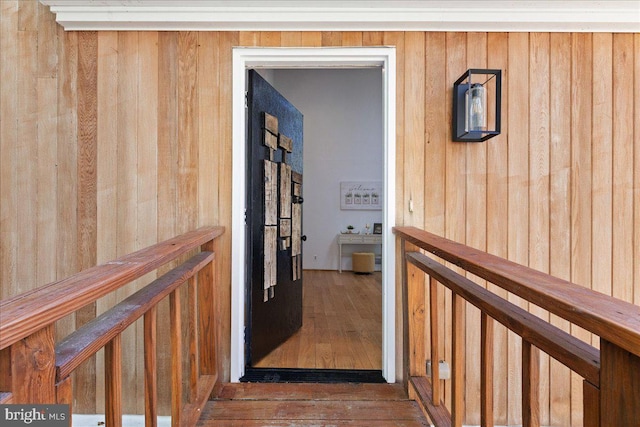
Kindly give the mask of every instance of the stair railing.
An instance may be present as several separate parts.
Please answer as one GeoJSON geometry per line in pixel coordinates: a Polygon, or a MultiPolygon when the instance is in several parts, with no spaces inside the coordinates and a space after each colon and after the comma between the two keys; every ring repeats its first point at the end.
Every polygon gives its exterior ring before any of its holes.
{"type": "Polygon", "coordinates": [[[464,376],[465,353],[464,336],[465,328],[463,316],[465,301],[477,307],[481,313],[480,331],[481,343],[480,380],[481,426],[493,426],[493,324],[497,321],[522,338],[522,426],[539,427],[539,352],[543,351],[575,372],[583,378],[583,417],[585,426],[617,427],[622,426],[640,426],[640,307],[631,304],[412,227],[395,227],[394,232],[400,238],[403,270],[404,338],[405,372],[409,372],[408,387],[435,426],[462,426],[464,414],[464,376]],[[600,337],[600,349],[595,348],[481,286],[425,254],[425,252],[487,281],[600,337]],[[440,375],[439,335],[441,331],[439,296],[441,285],[452,291],[452,318],[451,409],[444,406],[440,375]],[[432,362],[430,379],[416,361],[420,356],[429,357],[432,362]],[[425,293],[429,295],[430,321],[424,320],[425,293]],[[424,355],[426,346],[425,337],[429,339],[431,355],[424,355]]]}
{"type": "Polygon", "coordinates": [[[79,273],[63,280],[46,285],[0,302],[0,404],[72,404],[73,398],[71,372],[101,349],[105,348],[105,414],[107,427],[122,425],[122,331],[143,316],[145,399],[145,421],[147,426],[157,426],[157,386],[156,331],[158,302],[169,297],[171,353],[171,426],[192,426],[197,422],[201,410],[218,380],[216,353],[215,314],[213,300],[215,281],[214,240],[224,232],[223,227],[205,227],[165,241],[79,273]],[[191,256],[188,260],[173,268],[127,298],[56,343],[54,337],[55,322],[106,295],[170,263],[181,260],[183,256],[191,256]],[[187,311],[189,333],[183,337],[182,310],[187,311]],[[189,378],[185,379],[186,389],[183,394],[182,364],[188,366],[189,378]],[[180,294],[186,286],[188,304],[182,304],[180,294]],[[187,357],[183,357],[183,339],[187,340],[189,351],[187,357]]]}

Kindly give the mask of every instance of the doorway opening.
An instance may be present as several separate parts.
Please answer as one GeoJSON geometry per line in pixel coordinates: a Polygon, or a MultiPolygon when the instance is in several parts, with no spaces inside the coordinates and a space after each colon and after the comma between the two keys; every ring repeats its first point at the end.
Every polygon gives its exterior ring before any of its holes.
{"type": "Polygon", "coordinates": [[[381,267],[382,319],[382,375],[387,382],[395,382],[395,246],[391,230],[394,224],[395,209],[395,48],[235,48],[233,59],[233,167],[232,282],[231,381],[237,381],[245,375],[246,304],[245,285],[246,278],[245,217],[246,184],[244,172],[246,168],[245,135],[245,103],[246,69],[253,68],[284,69],[300,68],[307,69],[330,68],[336,69],[355,68],[377,68],[382,75],[379,91],[382,95],[382,113],[380,118],[382,137],[383,177],[382,181],[383,195],[382,224],[381,234],[382,240],[381,267]]]}

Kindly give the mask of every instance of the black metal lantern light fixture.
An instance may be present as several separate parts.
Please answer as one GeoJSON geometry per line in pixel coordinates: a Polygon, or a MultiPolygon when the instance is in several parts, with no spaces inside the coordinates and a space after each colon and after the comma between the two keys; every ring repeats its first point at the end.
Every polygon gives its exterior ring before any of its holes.
{"type": "Polygon", "coordinates": [[[455,142],[481,142],[500,134],[501,92],[501,70],[489,69],[469,69],[454,83],[453,95],[452,137],[455,142]]]}

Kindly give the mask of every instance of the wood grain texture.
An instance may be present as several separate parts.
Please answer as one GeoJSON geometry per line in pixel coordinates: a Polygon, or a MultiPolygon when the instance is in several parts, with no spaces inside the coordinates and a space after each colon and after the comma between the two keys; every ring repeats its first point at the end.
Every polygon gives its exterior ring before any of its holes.
{"type": "Polygon", "coordinates": [[[185,234],[130,254],[103,265],[92,268],[61,281],[50,284],[32,291],[0,302],[0,309],[3,313],[1,328],[0,348],[4,348],[74,311],[90,302],[116,289],[126,283],[144,275],[173,259],[186,253],[222,233],[222,228],[212,227],[185,234]],[[141,263],[142,258],[148,262],[141,263]]]}
{"type": "Polygon", "coordinates": [[[54,349],[54,331],[51,325],[36,332],[11,346],[11,365],[10,370],[12,399],[14,403],[23,402],[38,404],[55,403],[56,399],[55,390],[55,368],[52,362],[55,356],[54,349]]]}
{"type": "Polygon", "coordinates": [[[155,306],[144,314],[144,375],[145,381],[144,385],[145,393],[145,427],[151,427],[157,425],[158,405],[158,392],[157,351],[156,347],[157,341],[157,306],[155,306]]]}
{"type": "Polygon", "coordinates": [[[121,336],[117,335],[113,340],[109,342],[105,348],[105,424],[110,426],[121,427],[122,425],[123,406],[122,397],[122,351],[121,336]]]}
{"type": "MultiPolygon", "coordinates": [[[[549,234],[554,237],[549,240],[549,274],[565,280],[570,280],[570,258],[565,255],[570,253],[571,241],[570,215],[571,195],[570,178],[571,146],[565,142],[572,140],[570,127],[571,117],[570,87],[563,82],[563,77],[571,74],[571,53],[570,34],[550,34],[550,60],[549,64],[550,76],[550,150],[549,227],[549,234]]],[[[568,369],[553,359],[550,363],[550,377],[549,381],[550,395],[550,425],[570,425],[571,397],[570,373],[568,369]]],[[[570,330],[569,322],[551,313],[550,322],[566,332],[570,330]]]]}
{"type": "Polygon", "coordinates": [[[407,255],[408,260],[426,273],[432,275],[438,281],[494,319],[503,324],[520,337],[524,337],[532,343],[569,367],[596,385],[599,385],[599,357],[597,352],[593,347],[550,325],[544,321],[516,305],[498,297],[461,275],[445,267],[441,264],[420,253],[415,252],[407,255]]]}
{"type": "MultiPolygon", "coordinates": [[[[396,153],[396,225],[412,225],[417,217],[428,230],[467,242],[466,230],[486,234],[488,252],[528,264],[530,258],[539,266],[548,244],[549,270],[553,275],[590,288],[605,282],[592,281],[591,275],[606,276],[611,269],[611,294],[639,305],[637,249],[640,245],[640,148],[640,116],[632,111],[640,98],[640,37],[636,34],[555,34],[487,33],[485,48],[480,33],[362,32],[362,45],[396,45],[397,64],[396,153]],[[468,176],[466,147],[450,143],[450,87],[479,49],[486,52],[487,66],[504,70],[503,134],[486,142],[486,173],[477,179],[486,182],[485,202],[473,200],[470,185],[484,185],[468,176]],[[540,123],[544,124],[545,89],[549,98],[549,188],[545,197],[543,158],[534,143],[540,123]],[[408,189],[415,185],[422,192],[421,212],[408,213],[408,189]],[[600,136],[610,137],[612,142],[610,157],[596,158],[600,136]],[[602,58],[611,68],[612,83],[596,82],[602,58]],[[594,242],[612,250],[611,265],[595,256],[594,242]],[[595,117],[611,101],[610,130],[595,117]],[[467,209],[477,210],[475,203],[486,203],[486,219],[473,219],[467,209]],[[414,109],[423,109],[424,134],[415,128],[414,109]],[[611,182],[611,202],[600,184],[602,175],[611,182]],[[424,75],[419,78],[407,64],[424,64],[424,75]],[[549,198],[548,213],[543,211],[538,197],[549,198]],[[604,197],[608,207],[602,212],[594,202],[604,197]],[[422,94],[411,93],[412,87],[424,87],[422,94]],[[549,37],[549,51],[539,50],[549,37]],[[415,155],[418,165],[404,164],[415,155]]],[[[199,32],[196,36],[175,32],[99,33],[94,71],[97,84],[97,230],[92,257],[103,263],[144,239],[173,237],[186,219],[179,214],[195,203],[189,215],[196,225],[231,225],[231,51],[233,46],[258,46],[264,39],[280,45],[324,46],[360,43],[358,33],[293,32],[199,32]],[[178,170],[178,130],[189,135],[188,152],[192,158],[178,170]],[[127,172],[127,151],[134,145],[141,162],[127,172]],[[123,61],[127,51],[137,51],[137,61],[123,61]],[[184,192],[178,184],[187,177],[195,179],[184,192]],[[153,171],[154,140],[157,151],[157,177],[153,171]],[[179,105],[191,107],[190,114],[178,114],[179,105]],[[179,60],[189,64],[179,72],[179,60]],[[153,74],[157,57],[157,86],[153,74]],[[120,36],[128,41],[118,46],[120,36]]],[[[80,60],[79,32],[63,32],[46,6],[14,0],[3,0],[0,12],[0,194],[0,293],[4,299],[80,271],[78,205],[87,203],[78,182],[79,126],[84,113],[79,110],[80,60]],[[18,180],[36,198],[19,208],[18,180]],[[21,164],[28,152],[37,155],[37,166],[21,164]],[[37,270],[19,261],[18,253],[28,254],[37,270]],[[32,224],[25,231],[18,229],[22,221],[32,224]]],[[[518,371],[517,363],[509,368],[506,331],[496,327],[496,423],[507,424],[507,397],[520,389],[506,380],[518,371]]],[[[567,369],[550,363],[550,416],[564,426],[571,406],[581,406],[582,383],[566,388],[567,369]]],[[[221,319],[230,318],[231,237],[228,233],[219,241],[214,306],[221,319]]],[[[230,331],[228,321],[216,320],[221,379],[228,377],[230,331]]],[[[58,321],[59,337],[73,331],[74,316],[58,321]]],[[[159,334],[168,332],[166,305],[160,306],[159,334]]],[[[160,342],[158,369],[166,369],[168,346],[160,342]]],[[[98,302],[97,314],[115,303],[115,298],[98,302]]],[[[441,343],[444,356],[451,357],[450,344],[441,343]]],[[[443,292],[442,307],[450,305],[450,296],[443,292]]],[[[551,320],[566,329],[567,323],[552,316],[551,320]]],[[[444,335],[450,334],[451,322],[445,322],[444,335]]],[[[166,397],[167,390],[161,385],[158,395],[166,397]]]]}
{"type": "Polygon", "coordinates": [[[324,271],[306,270],[304,274],[303,305],[303,322],[299,331],[255,365],[257,367],[347,369],[363,369],[380,370],[382,366],[382,293],[380,272],[369,275],[359,275],[334,271],[324,271]]]}
{"type": "Polygon", "coordinates": [[[406,393],[399,385],[391,384],[225,384],[217,395],[207,403],[197,426],[241,425],[250,426],[288,425],[334,425],[411,426],[428,426],[427,421],[416,404],[408,399],[406,393]]]}
{"type": "Polygon", "coordinates": [[[481,377],[480,400],[480,426],[485,427],[494,426],[494,380],[493,376],[494,368],[494,324],[493,320],[484,311],[481,315],[481,377]]]}
{"type": "Polygon", "coordinates": [[[539,353],[538,349],[532,346],[529,342],[523,341],[522,346],[522,397],[523,427],[540,427],[540,413],[539,390],[540,375],[539,366],[539,353]]]}
{"type": "MultiPolygon", "coordinates": [[[[549,210],[550,204],[549,190],[550,182],[550,95],[549,90],[550,38],[549,34],[543,33],[531,34],[529,41],[530,49],[529,71],[530,75],[529,84],[530,102],[529,135],[529,198],[530,202],[529,237],[528,249],[529,255],[528,265],[540,271],[549,272],[550,220],[549,210]]],[[[546,354],[541,354],[539,360],[540,364],[539,387],[539,422],[545,425],[549,425],[549,359],[546,354]]],[[[549,312],[531,305],[530,312],[545,320],[549,320],[549,312]]]]}
{"type": "Polygon", "coordinates": [[[601,343],[602,375],[600,394],[600,426],[609,427],[625,425],[636,427],[640,426],[640,357],[602,339],[601,343]]]}
{"type": "MultiPolygon", "coordinates": [[[[502,91],[503,104],[502,117],[502,127],[504,131],[499,135],[493,138],[487,148],[487,252],[491,253],[504,258],[508,257],[508,241],[509,229],[503,225],[508,223],[508,134],[509,112],[508,108],[504,108],[505,104],[504,100],[508,99],[509,93],[508,85],[503,82],[502,91]]],[[[494,344],[496,359],[496,368],[494,372],[494,413],[496,424],[507,425],[508,370],[503,368],[507,350],[507,329],[501,325],[497,325],[494,329],[494,344]]],[[[500,33],[489,33],[487,37],[488,49],[491,53],[486,60],[489,68],[505,70],[508,74],[508,34],[500,33]]],[[[508,297],[506,291],[489,283],[488,289],[504,298],[508,297]]]]}
{"type": "Polygon", "coordinates": [[[130,296],[117,305],[86,324],[59,342],[56,348],[56,360],[58,380],[67,377],[92,355],[114,338],[122,333],[137,320],[154,307],[163,299],[193,276],[213,259],[213,252],[201,252],[130,296]]]}

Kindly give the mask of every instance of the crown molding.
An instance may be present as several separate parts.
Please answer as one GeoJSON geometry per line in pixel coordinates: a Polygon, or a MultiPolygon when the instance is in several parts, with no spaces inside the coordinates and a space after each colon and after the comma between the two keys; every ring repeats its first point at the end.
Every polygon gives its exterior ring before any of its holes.
{"type": "Polygon", "coordinates": [[[570,0],[525,1],[433,0],[394,1],[360,0],[282,0],[276,1],[208,0],[39,0],[57,15],[55,20],[67,30],[207,30],[230,31],[468,31],[496,32],[509,31],[527,32],[532,31],[555,32],[640,32],[640,3],[636,0],[608,0],[592,1],[570,0]]]}

